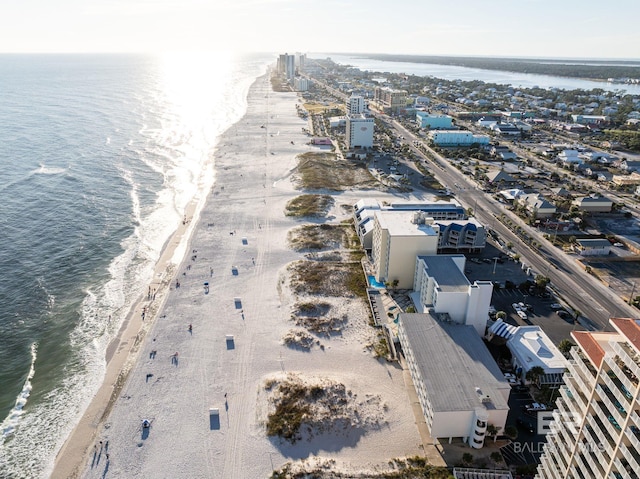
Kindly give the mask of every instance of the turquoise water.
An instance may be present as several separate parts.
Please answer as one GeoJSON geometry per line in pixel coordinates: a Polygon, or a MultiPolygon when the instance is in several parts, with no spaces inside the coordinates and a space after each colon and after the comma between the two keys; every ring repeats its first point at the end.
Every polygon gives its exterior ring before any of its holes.
{"type": "Polygon", "coordinates": [[[370,275],[368,278],[369,285],[374,288],[380,289],[384,289],[385,287],[385,285],[384,284],[377,281],[374,276],[370,275]]]}

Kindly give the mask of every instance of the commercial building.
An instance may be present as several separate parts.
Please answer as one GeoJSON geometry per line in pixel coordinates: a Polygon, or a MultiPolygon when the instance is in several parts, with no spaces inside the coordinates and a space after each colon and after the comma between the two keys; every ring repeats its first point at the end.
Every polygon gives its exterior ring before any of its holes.
{"type": "Polygon", "coordinates": [[[427,112],[421,111],[416,111],[416,122],[419,128],[440,129],[451,129],[453,125],[452,121],[452,117],[446,115],[436,114],[431,114],[427,112]]]}
{"type": "Polygon", "coordinates": [[[439,321],[431,314],[403,314],[399,315],[398,337],[412,378],[427,425],[433,438],[450,441],[454,438],[461,438],[473,448],[481,448],[484,444],[488,424],[504,430],[509,409],[507,403],[510,387],[482,340],[472,327],[439,321]]]}
{"type": "Polygon", "coordinates": [[[429,137],[436,146],[470,146],[475,144],[482,145],[489,144],[489,137],[485,135],[474,135],[472,132],[463,130],[438,130],[429,132],[429,137]]]}
{"type": "Polygon", "coordinates": [[[374,103],[378,109],[387,113],[398,113],[399,111],[407,106],[407,91],[403,90],[396,90],[386,87],[376,87],[374,90],[374,103]]]}
{"type": "Polygon", "coordinates": [[[574,248],[581,256],[606,256],[610,254],[612,244],[605,238],[598,238],[594,239],[577,239],[574,248]]]}
{"type": "Polygon", "coordinates": [[[613,201],[605,197],[599,196],[590,196],[577,198],[571,203],[576,206],[581,210],[587,212],[610,212],[613,205],[613,201]]]}
{"type": "Polygon", "coordinates": [[[346,145],[348,149],[365,148],[370,148],[373,146],[374,132],[374,118],[369,118],[362,114],[358,115],[348,115],[346,118],[346,129],[345,133],[346,139],[346,145]]]}
{"type": "Polygon", "coordinates": [[[414,292],[411,297],[418,312],[431,312],[435,314],[446,314],[450,320],[455,323],[473,326],[479,336],[484,337],[489,316],[489,311],[493,290],[493,283],[489,281],[475,281],[472,285],[464,274],[466,259],[463,254],[455,255],[420,255],[415,260],[413,287],[414,292]]]}
{"type": "Polygon", "coordinates": [[[614,332],[571,332],[577,346],[571,349],[569,363],[564,378],[565,385],[561,387],[546,444],[536,478],[549,479],[637,478],[640,470],[640,394],[639,384],[640,372],[640,319],[612,318],[609,322],[614,332]]]}
{"type": "Polygon", "coordinates": [[[398,288],[408,289],[413,287],[416,256],[423,255],[436,254],[438,239],[437,229],[431,226],[433,220],[424,216],[422,212],[375,211],[374,216],[371,257],[373,264],[375,279],[381,283],[389,282],[395,283],[398,288]]]}
{"type": "Polygon", "coordinates": [[[562,377],[568,364],[567,360],[539,326],[519,326],[513,333],[506,343],[512,355],[512,365],[516,374],[521,380],[525,379],[528,372],[534,367],[541,367],[544,373],[535,380],[537,386],[558,387],[564,383],[562,377]]]}
{"type": "Polygon", "coordinates": [[[361,115],[364,111],[364,98],[361,96],[352,95],[347,101],[347,115],[361,115]]]}

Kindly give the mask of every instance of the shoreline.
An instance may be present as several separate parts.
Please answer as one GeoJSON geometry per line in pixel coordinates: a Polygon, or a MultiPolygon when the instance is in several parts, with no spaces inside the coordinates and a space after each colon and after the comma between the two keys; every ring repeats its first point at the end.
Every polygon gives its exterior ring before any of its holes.
{"type": "MultiPolygon", "coordinates": [[[[80,439],[85,441],[84,457],[71,457],[75,464],[66,468],[76,475],[64,476],[58,468],[54,477],[80,477],[87,479],[114,477],[169,477],[249,479],[267,476],[289,461],[318,456],[343,462],[357,471],[386,464],[386,458],[418,456],[424,449],[401,367],[376,360],[370,346],[377,338],[363,302],[340,296],[315,296],[294,290],[291,265],[310,259],[290,247],[290,232],[307,220],[285,216],[286,203],[302,194],[292,182],[300,154],[315,151],[303,129],[308,124],[298,116],[295,106],[300,98],[293,92],[273,92],[268,74],[257,78],[249,90],[247,113],[221,136],[216,153],[216,180],[189,238],[188,253],[174,271],[155,321],[137,347],[136,361],[127,364],[128,377],[109,399],[109,408],[80,439]],[[321,428],[307,440],[292,444],[267,435],[266,420],[273,407],[266,388],[270,381],[284,373],[326,384],[340,384],[363,404],[364,423],[356,413],[352,420],[363,427],[331,431],[321,428]],[[286,345],[286,336],[301,330],[291,315],[303,301],[324,301],[330,304],[331,315],[346,320],[339,336],[318,335],[310,351],[286,345]],[[150,427],[141,426],[146,419],[150,427]]],[[[340,225],[362,191],[335,193],[336,203],[327,214],[326,222],[340,225]]]]}
{"type": "MultiPolygon", "coordinates": [[[[143,294],[134,301],[116,335],[110,342],[105,351],[106,368],[104,377],[100,386],[87,407],[55,456],[53,468],[50,477],[63,479],[79,477],[90,454],[100,428],[108,418],[114,405],[128,381],[129,375],[139,358],[140,350],[163,308],[178,266],[187,259],[190,242],[200,220],[200,215],[210,198],[216,183],[215,178],[209,190],[203,197],[196,196],[187,205],[183,214],[185,219],[179,223],[177,228],[167,239],[155,264],[149,287],[156,289],[154,297],[150,299],[143,294]],[[179,263],[173,261],[179,247],[185,247],[179,263]],[[142,317],[143,308],[146,308],[145,321],[142,317]]],[[[245,117],[246,113],[221,134],[221,139],[245,117]]],[[[268,72],[254,79],[252,86],[265,76],[268,72]]],[[[219,147],[213,151],[214,157],[219,147]]]]}

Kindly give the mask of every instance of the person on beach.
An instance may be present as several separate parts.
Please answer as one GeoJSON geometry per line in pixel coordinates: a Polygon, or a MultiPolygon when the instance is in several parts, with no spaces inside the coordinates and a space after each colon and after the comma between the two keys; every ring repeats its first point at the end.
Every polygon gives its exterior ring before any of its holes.
{"type": "Polygon", "coordinates": [[[192,333],[192,324],[189,324],[188,329],[189,332],[192,333]]]}

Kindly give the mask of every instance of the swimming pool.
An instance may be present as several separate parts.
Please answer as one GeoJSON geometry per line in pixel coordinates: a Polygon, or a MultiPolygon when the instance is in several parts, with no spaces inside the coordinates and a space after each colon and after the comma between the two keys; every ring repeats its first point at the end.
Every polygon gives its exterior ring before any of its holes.
{"type": "Polygon", "coordinates": [[[368,278],[368,282],[370,286],[379,289],[384,289],[385,287],[385,285],[384,284],[377,281],[373,275],[369,275],[368,278]]]}

